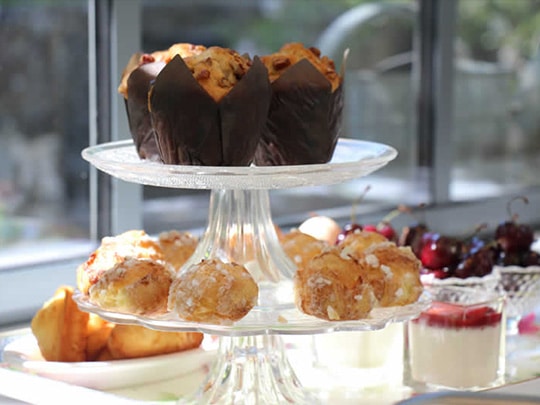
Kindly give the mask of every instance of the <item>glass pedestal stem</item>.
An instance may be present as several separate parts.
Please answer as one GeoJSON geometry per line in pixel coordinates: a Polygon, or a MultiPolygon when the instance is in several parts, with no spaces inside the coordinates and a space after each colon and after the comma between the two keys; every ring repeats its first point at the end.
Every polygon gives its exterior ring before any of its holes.
{"type": "Polygon", "coordinates": [[[181,399],[178,405],[229,404],[253,405],[288,404],[317,404],[318,400],[302,388],[285,354],[282,338],[277,335],[259,335],[257,336],[231,337],[221,337],[218,352],[218,357],[209,374],[199,389],[191,398],[181,399]]]}
{"type": "Polygon", "coordinates": [[[284,306],[289,306],[293,305],[292,288],[292,279],[296,269],[292,261],[286,256],[279,242],[275,226],[271,218],[269,195],[268,190],[236,190],[220,189],[211,191],[210,200],[208,226],[195,252],[184,266],[186,268],[203,260],[213,258],[228,262],[234,262],[244,265],[250,272],[259,285],[259,299],[258,306],[262,308],[272,308],[284,306]]]}

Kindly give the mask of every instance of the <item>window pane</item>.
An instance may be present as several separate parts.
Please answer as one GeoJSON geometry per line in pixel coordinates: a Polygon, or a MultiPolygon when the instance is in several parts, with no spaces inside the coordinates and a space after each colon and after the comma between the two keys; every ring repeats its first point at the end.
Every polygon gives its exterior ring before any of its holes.
{"type": "Polygon", "coordinates": [[[455,111],[454,144],[456,161],[452,172],[452,196],[455,201],[514,192],[524,187],[539,186],[540,182],[537,171],[540,166],[540,116],[538,112],[540,89],[540,0],[477,0],[459,2],[456,50],[455,111]]]}
{"type": "Polygon", "coordinates": [[[68,254],[77,254],[78,241],[88,239],[89,204],[88,187],[88,167],[80,156],[80,150],[88,144],[88,59],[87,0],[51,1],[26,1],[0,2],[0,159],[0,267],[16,265],[31,260],[57,259],[68,254]]]}

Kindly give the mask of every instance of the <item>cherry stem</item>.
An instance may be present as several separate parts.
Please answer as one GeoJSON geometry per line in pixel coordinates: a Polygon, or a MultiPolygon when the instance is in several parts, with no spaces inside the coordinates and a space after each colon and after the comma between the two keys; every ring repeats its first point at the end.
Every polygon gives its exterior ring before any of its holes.
{"type": "Polygon", "coordinates": [[[354,224],[356,220],[356,208],[364,199],[367,193],[371,188],[371,186],[367,185],[362,193],[353,203],[351,209],[351,223],[354,224]]]}
{"type": "Polygon", "coordinates": [[[507,212],[510,219],[515,222],[518,220],[519,215],[517,214],[513,214],[511,208],[513,202],[517,200],[521,200],[524,204],[528,204],[529,202],[528,198],[524,196],[517,196],[508,201],[507,206],[507,212]]]}
{"type": "Polygon", "coordinates": [[[394,219],[401,214],[405,212],[410,213],[410,209],[404,205],[400,205],[395,209],[391,211],[384,217],[382,219],[379,224],[379,225],[390,224],[393,219],[394,219]]]}
{"type": "MultiPolygon", "coordinates": [[[[414,211],[409,207],[404,205],[400,205],[399,204],[398,209],[401,213],[405,213],[411,216],[416,222],[421,223],[425,223],[425,214],[423,210],[422,212],[422,219],[420,220],[414,211]]],[[[427,205],[424,203],[418,204],[418,208],[422,209],[427,205]]]]}
{"type": "Polygon", "coordinates": [[[478,225],[477,225],[471,233],[467,232],[463,238],[465,242],[466,241],[472,240],[472,238],[478,235],[482,230],[487,229],[488,225],[487,223],[483,223],[478,225]]]}

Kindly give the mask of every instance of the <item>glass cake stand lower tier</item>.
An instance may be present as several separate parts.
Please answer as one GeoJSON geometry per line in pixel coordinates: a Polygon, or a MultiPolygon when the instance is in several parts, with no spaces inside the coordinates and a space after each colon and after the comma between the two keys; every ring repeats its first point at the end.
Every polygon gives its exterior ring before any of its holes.
{"type": "Polygon", "coordinates": [[[212,190],[211,196],[208,227],[193,255],[180,271],[204,259],[214,258],[229,262],[233,261],[245,265],[259,285],[259,297],[257,305],[242,319],[231,324],[219,325],[183,321],[175,313],[168,313],[157,316],[140,316],[108,311],[93,304],[79,292],[74,297],[81,309],[94,313],[112,322],[136,324],[164,331],[196,331],[220,337],[217,359],[203,384],[192,397],[180,400],[179,404],[240,404],[244,405],[289,404],[316,404],[318,399],[303,389],[288,361],[281,336],[287,334],[294,335],[324,333],[336,331],[364,331],[381,329],[391,322],[401,322],[413,318],[430,305],[429,297],[423,295],[416,303],[402,307],[374,308],[368,318],[355,321],[329,322],[303,314],[294,306],[293,277],[296,268],[281,248],[276,229],[271,219],[268,190],[230,190],[212,190]]]}

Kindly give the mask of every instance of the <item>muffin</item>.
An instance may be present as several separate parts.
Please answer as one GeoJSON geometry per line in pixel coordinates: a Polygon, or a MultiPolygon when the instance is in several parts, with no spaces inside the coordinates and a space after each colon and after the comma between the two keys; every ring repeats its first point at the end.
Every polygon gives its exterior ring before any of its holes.
{"type": "Polygon", "coordinates": [[[252,163],[264,124],[267,117],[271,89],[266,68],[257,57],[251,60],[228,48],[211,47],[199,54],[183,59],[177,55],[163,68],[154,81],[149,94],[149,109],[161,160],[167,164],[218,166],[245,166],[252,163]]]}
{"type": "Polygon", "coordinates": [[[340,133],[343,105],[343,76],[337,73],[333,61],[320,53],[317,48],[306,48],[302,43],[287,43],[276,53],[260,57],[268,70],[272,89],[272,98],[267,119],[255,157],[255,163],[260,166],[269,165],[291,165],[325,163],[331,160],[340,133]]]}
{"type": "Polygon", "coordinates": [[[154,130],[152,126],[148,108],[148,94],[152,82],[167,63],[177,54],[182,58],[198,54],[206,49],[204,46],[184,43],[173,44],[168,50],[149,53],[135,53],[130,59],[123,72],[118,91],[124,98],[130,131],[139,157],[143,159],[158,160],[159,156],[154,130]]]}

